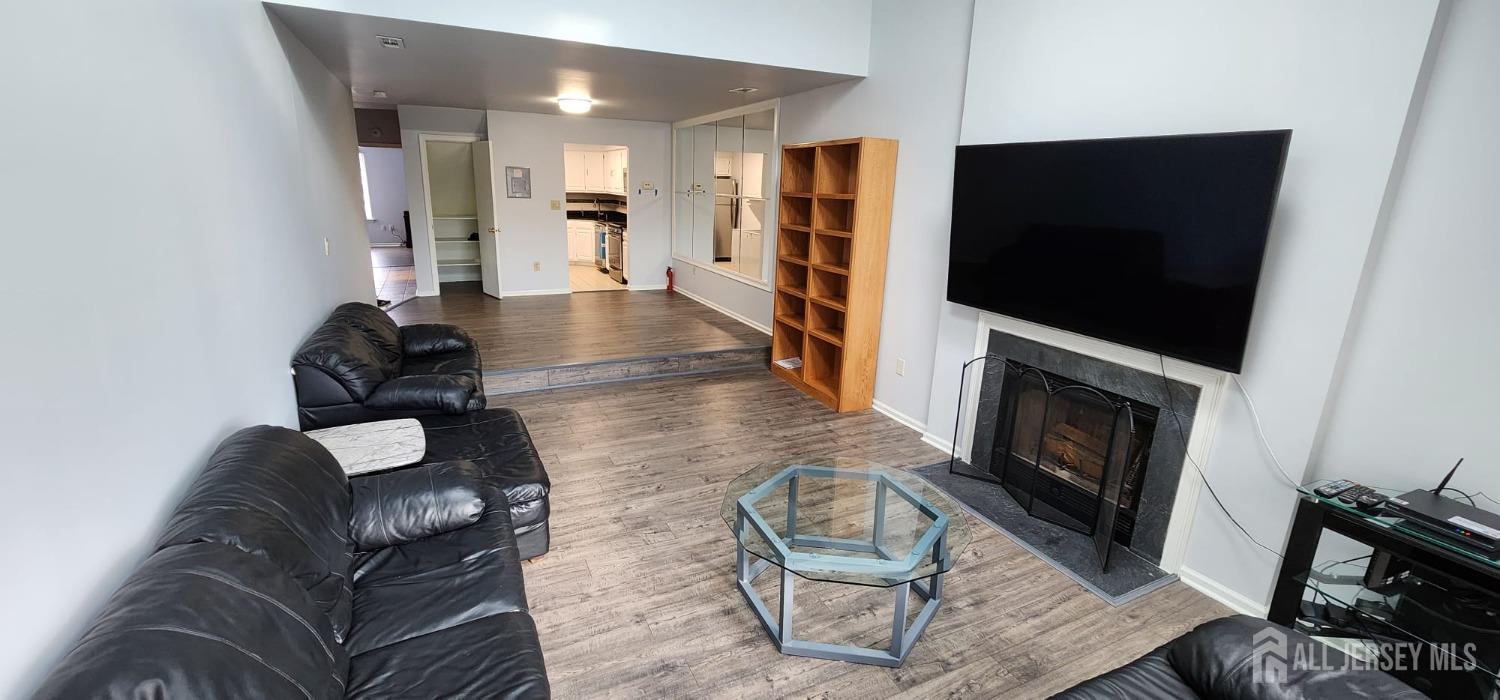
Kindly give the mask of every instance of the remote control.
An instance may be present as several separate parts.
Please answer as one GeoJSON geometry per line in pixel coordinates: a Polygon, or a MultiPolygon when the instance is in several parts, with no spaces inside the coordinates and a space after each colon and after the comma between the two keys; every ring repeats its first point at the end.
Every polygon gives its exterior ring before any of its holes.
{"type": "Polygon", "coordinates": [[[1354,503],[1359,510],[1369,512],[1374,511],[1384,504],[1386,497],[1372,490],[1359,496],[1354,503]]]}
{"type": "Polygon", "coordinates": [[[1360,499],[1370,495],[1378,495],[1372,488],[1361,485],[1357,485],[1344,491],[1336,496],[1340,502],[1351,505],[1356,504],[1360,499]]]}
{"type": "Polygon", "coordinates": [[[1358,485],[1350,480],[1345,479],[1331,482],[1315,489],[1314,492],[1317,496],[1325,498],[1333,498],[1350,489],[1358,485]]]}

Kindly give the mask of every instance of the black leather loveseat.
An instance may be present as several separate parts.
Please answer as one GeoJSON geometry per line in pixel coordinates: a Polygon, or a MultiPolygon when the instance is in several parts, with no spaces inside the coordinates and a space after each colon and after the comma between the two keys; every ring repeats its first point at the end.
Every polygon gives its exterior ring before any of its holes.
{"type": "Polygon", "coordinates": [[[536,630],[530,617],[506,499],[469,461],[434,463],[348,480],[332,455],[305,434],[262,425],[240,431],[223,443],[170,518],[155,551],[109,600],[89,630],[38,691],[38,698],[129,697],[133,698],[548,697],[549,689],[536,630]]]}
{"type": "Polygon", "coordinates": [[[438,414],[460,414],[485,408],[479,350],[471,337],[456,326],[440,324],[397,325],[384,311],[367,304],[352,302],[340,305],[296,352],[292,361],[300,424],[304,430],[380,420],[438,414]]]}
{"type": "Polygon", "coordinates": [[[1130,663],[1081,684],[1054,697],[1068,700],[1173,700],[1198,698],[1243,700],[1346,699],[1415,700],[1427,697],[1380,670],[1345,667],[1346,655],[1302,634],[1256,618],[1240,615],[1207,622],[1130,663]],[[1316,668],[1299,667],[1296,659],[1317,660],[1316,668]],[[1265,673],[1267,669],[1286,669],[1282,672],[1265,673]]]}

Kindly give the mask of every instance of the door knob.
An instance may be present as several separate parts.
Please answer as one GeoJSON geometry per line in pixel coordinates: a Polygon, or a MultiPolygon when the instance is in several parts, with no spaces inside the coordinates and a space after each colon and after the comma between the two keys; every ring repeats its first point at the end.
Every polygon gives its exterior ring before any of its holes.
{"type": "Polygon", "coordinates": [[[492,234],[498,234],[499,232],[498,228],[492,227],[488,229],[488,232],[492,234]]]}

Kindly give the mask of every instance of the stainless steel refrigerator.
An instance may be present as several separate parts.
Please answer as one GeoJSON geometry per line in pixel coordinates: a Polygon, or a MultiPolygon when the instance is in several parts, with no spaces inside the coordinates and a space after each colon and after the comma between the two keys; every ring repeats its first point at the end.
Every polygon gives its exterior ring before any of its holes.
{"type": "Polygon", "coordinates": [[[733,232],[739,226],[737,200],[739,184],[732,176],[717,176],[714,182],[715,189],[713,229],[714,261],[728,261],[732,258],[733,232]]]}

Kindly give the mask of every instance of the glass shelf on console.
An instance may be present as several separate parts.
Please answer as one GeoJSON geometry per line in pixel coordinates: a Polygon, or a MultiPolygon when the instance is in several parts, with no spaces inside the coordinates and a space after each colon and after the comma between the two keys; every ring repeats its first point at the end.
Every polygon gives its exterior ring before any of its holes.
{"type": "Polygon", "coordinates": [[[1307,587],[1303,613],[1296,624],[1300,630],[1317,637],[1350,639],[1353,645],[1352,653],[1416,686],[1437,683],[1424,689],[1435,697],[1464,697],[1489,698],[1500,692],[1500,599],[1496,593],[1471,587],[1458,588],[1412,571],[1374,589],[1365,585],[1366,560],[1325,563],[1296,578],[1307,587]],[[1326,615],[1321,619],[1308,611],[1306,602],[1326,605],[1326,615]]]}
{"type": "MultiPolygon", "coordinates": [[[[1464,547],[1444,538],[1409,524],[1402,518],[1379,511],[1372,513],[1362,511],[1349,504],[1339,501],[1337,497],[1327,498],[1317,495],[1314,491],[1334,480],[1318,480],[1304,485],[1298,489],[1303,495],[1340,509],[1349,514],[1366,519],[1370,524],[1380,527],[1393,529],[1403,534],[1417,539],[1500,571],[1500,562],[1478,551],[1464,547]]],[[[1386,498],[1399,496],[1407,492],[1383,488],[1374,489],[1386,498]]]]}

